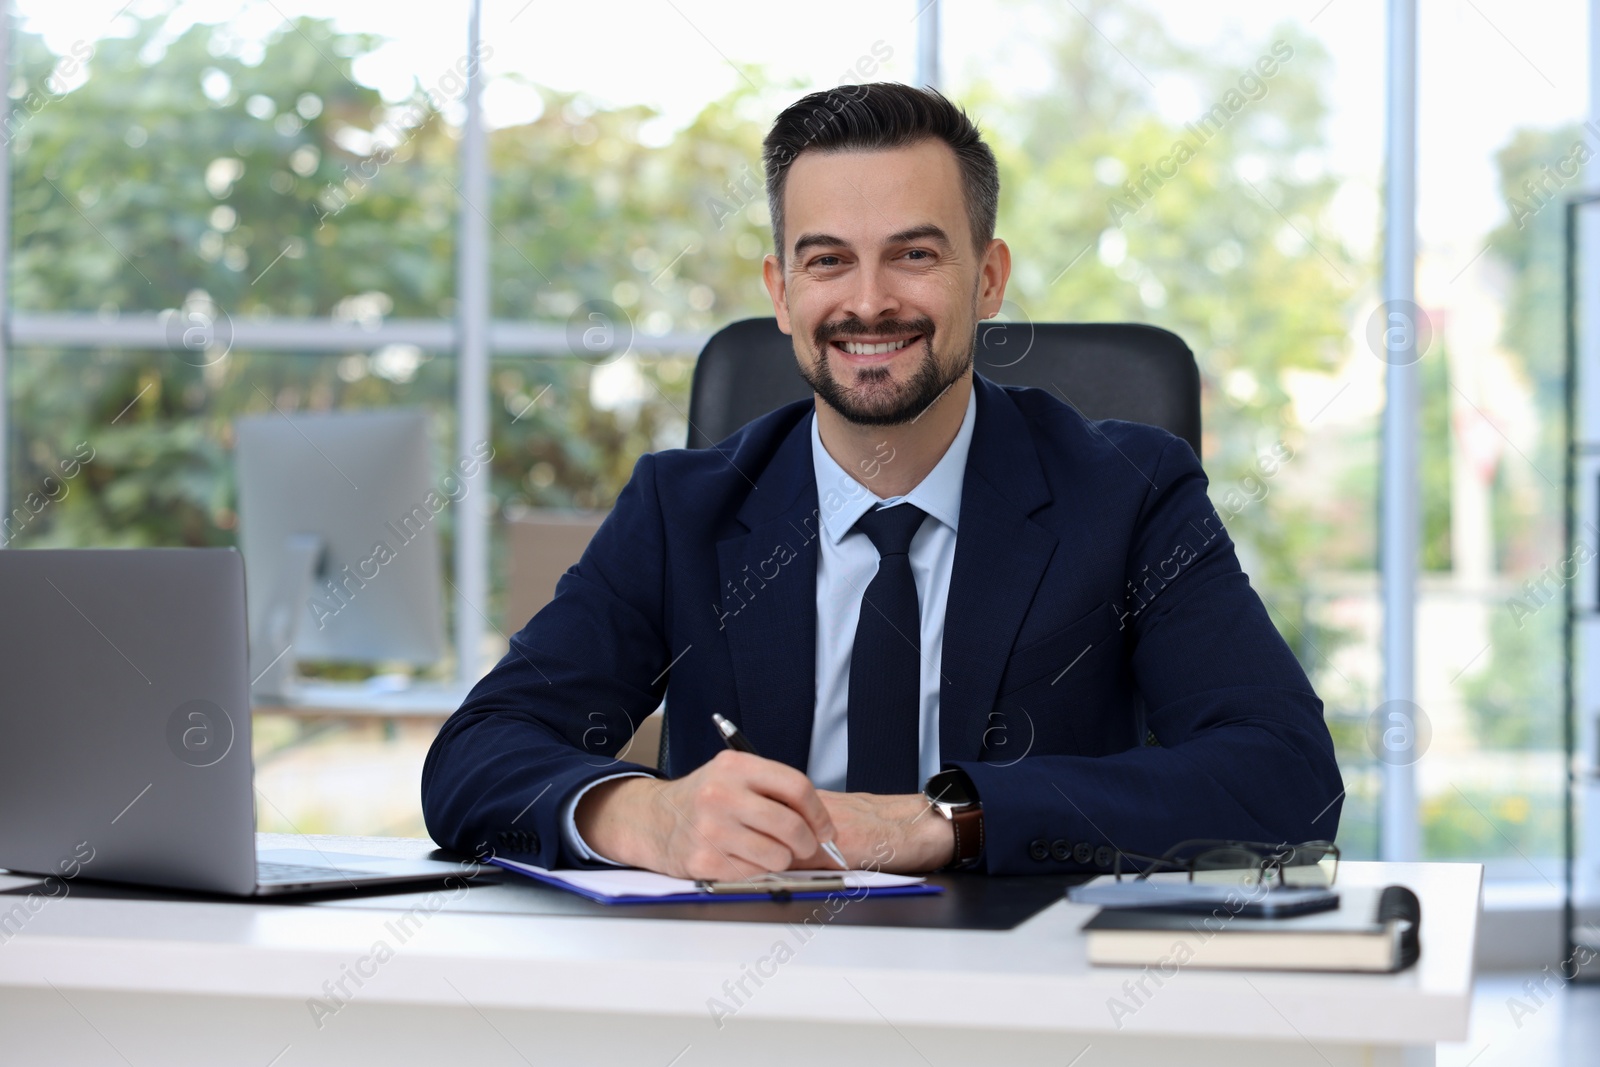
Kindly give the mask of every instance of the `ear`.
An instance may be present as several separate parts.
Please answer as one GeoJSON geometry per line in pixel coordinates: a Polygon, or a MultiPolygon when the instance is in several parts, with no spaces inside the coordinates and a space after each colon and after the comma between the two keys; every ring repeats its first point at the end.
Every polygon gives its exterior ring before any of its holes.
{"type": "Polygon", "coordinates": [[[981,266],[978,290],[978,316],[981,321],[999,315],[1011,269],[1011,258],[1008,246],[1003,240],[996,238],[990,241],[985,251],[981,266]]]}
{"type": "Polygon", "coordinates": [[[783,267],[775,255],[768,254],[763,261],[763,280],[771,299],[779,328],[785,334],[792,334],[786,299],[786,284],[783,267]]]}

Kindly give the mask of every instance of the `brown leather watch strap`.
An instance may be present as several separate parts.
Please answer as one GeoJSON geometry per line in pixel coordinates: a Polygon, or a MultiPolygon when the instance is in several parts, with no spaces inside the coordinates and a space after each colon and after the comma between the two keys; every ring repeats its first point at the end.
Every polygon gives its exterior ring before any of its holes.
{"type": "Polygon", "coordinates": [[[957,869],[973,867],[983,852],[984,838],[982,807],[978,804],[969,804],[955,809],[950,816],[955,838],[954,857],[950,866],[957,869]]]}

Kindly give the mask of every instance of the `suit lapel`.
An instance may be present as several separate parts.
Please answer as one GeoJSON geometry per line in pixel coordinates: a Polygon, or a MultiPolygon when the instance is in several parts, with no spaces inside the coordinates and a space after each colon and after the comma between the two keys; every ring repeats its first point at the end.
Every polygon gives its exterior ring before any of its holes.
{"type": "MultiPolygon", "coordinates": [[[[1027,424],[1005,391],[975,375],[976,422],[964,477],[955,557],[947,601],[940,684],[940,745],[942,761],[977,759],[1006,661],[1058,540],[1028,517],[1051,500],[1027,424]]],[[[734,672],[738,724],[762,755],[806,771],[815,707],[817,541],[821,517],[810,449],[810,420],[802,417],[775,453],[736,517],[749,531],[717,543],[721,607],[734,672]]]]}
{"type": "Polygon", "coordinates": [[[733,717],[761,755],[805,771],[809,758],[815,699],[817,540],[820,520],[817,491],[810,449],[810,418],[802,418],[775,452],[737,516],[749,531],[717,543],[723,632],[727,635],[739,708],[733,717]]]}
{"type": "Polygon", "coordinates": [[[1057,537],[1028,518],[1051,499],[1027,424],[1006,392],[975,375],[974,388],[978,391],[975,427],[964,478],[954,561],[947,602],[941,661],[940,708],[940,755],[943,762],[977,759],[1007,658],[1057,544],[1057,537]]]}

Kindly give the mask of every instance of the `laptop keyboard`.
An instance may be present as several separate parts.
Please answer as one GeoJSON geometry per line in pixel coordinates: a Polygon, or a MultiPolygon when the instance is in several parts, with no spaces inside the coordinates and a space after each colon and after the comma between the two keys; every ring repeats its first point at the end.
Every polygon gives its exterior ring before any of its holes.
{"type": "Polygon", "coordinates": [[[340,878],[360,878],[370,876],[371,872],[367,872],[324,866],[307,865],[257,860],[257,880],[259,884],[275,884],[314,881],[336,880],[340,878]]]}

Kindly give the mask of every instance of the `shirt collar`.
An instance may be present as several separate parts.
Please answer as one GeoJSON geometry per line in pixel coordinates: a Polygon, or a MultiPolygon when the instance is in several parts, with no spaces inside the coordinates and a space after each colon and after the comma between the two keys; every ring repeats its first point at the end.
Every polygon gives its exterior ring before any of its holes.
{"type": "MultiPolygon", "coordinates": [[[[910,502],[954,531],[957,527],[964,477],[975,421],[976,387],[970,390],[962,423],[954,439],[936,465],[915,488],[902,496],[880,498],[838,464],[822,444],[814,410],[811,416],[811,446],[822,524],[831,541],[837,545],[864,513],[877,505],[910,502]]],[[[893,462],[890,453],[877,462],[893,462]]]]}

